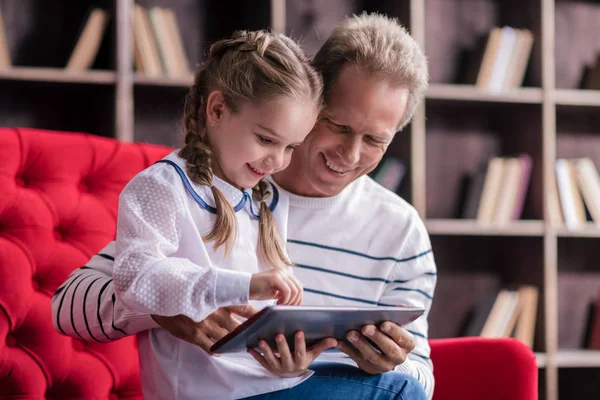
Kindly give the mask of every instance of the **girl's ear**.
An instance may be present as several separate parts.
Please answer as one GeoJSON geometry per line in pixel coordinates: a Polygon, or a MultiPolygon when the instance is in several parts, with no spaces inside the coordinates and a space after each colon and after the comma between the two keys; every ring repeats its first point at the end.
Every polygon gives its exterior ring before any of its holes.
{"type": "Polygon", "coordinates": [[[222,91],[218,90],[213,90],[209,95],[206,104],[206,114],[207,118],[206,122],[207,126],[214,125],[222,117],[224,113],[226,108],[225,101],[222,91]]]}

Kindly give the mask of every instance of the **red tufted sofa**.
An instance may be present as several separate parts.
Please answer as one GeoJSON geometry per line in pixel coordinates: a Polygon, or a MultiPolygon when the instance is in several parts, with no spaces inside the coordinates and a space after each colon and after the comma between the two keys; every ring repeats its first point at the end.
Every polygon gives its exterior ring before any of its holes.
{"type": "MultiPolygon", "coordinates": [[[[134,336],[107,344],[85,343],[61,335],[54,330],[51,319],[50,297],[73,270],[83,265],[108,242],[114,238],[118,195],[128,180],[171,150],[165,147],[143,144],[126,144],[110,139],[78,133],[55,132],[20,128],[0,128],[0,399],[98,399],[141,398],[136,342],[134,336]]],[[[436,380],[435,400],[470,399],[501,400],[537,400],[537,369],[533,353],[517,341],[506,339],[457,338],[431,341],[436,380]]]]}

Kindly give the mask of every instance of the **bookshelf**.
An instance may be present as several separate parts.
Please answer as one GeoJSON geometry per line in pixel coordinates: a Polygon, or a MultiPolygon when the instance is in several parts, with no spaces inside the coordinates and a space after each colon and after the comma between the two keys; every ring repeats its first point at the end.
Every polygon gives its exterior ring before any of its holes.
{"type": "MultiPolygon", "coordinates": [[[[596,0],[341,0],[259,0],[251,2],[228,0],[139,0],[139,5],[166,7],[174,11],[183,34],[183,45],[192,66],[202,59],[209,43],[238,29],[272,28],[301,39],[306,51],[313,55],[336,23],[349,13],[377,10],[399,18],[425,50],[430,62],[431,86],[411,125],[399,135],[387,151],[403,160],[409,168],[399,194],[412,203],[424,219],[430,233],[439,271],[438,287],[430,319],[432,338],[457,336],[468,313],[483,293],[499,285],[524,284],[537,286],[540,292],[534,347],[540,370],[540,399],[584,398],[593,392],[588,383],[600,379],[600,353],[580,348],[586,300],[600,291],[600,268],[592,262],[597,251],[600,228],[591,222],[574,231],[551,225],[548,214],[548,196],[557,158],[589,156],[600,168],[600,90],[579,90],[582,72],[600,51],[600,5],[596,0]],[[455,218],[462,177],[493,156],[507,156],[523,152],[532,156],[533,169],[521,219],[501,226],[479,224],[475,221],[455,218]],[[535,39],[522,87],[494,93],[459,81],[463,57],[494,27],[506,25],[531,31],[535,39]]],[[[178,146],[181,142],[180,115],[190,78],[147,77],[134,70],[130,10],[134,0],[100,0],[47,2],[40,0],[0,0],[13,67],[0,71],[0,125],[89,132],[128,141],[141,141],[178,146]],[[90,7],[99,5],[112,16],[92,69],[76,73],[63,70],[90,7]]]]}
{"type": "Polygon", "coordinates": [[[48,82],[77,83],[105,85],[115,85],[117,76],[116,73],[111,71],[89,71],[77,73],[73,72],[68,72],[58,68],[22,67],[15,67],[8,70],[0,70],[0,80],[15,81],[24,81],[35,82],[33,81],[48,82]]]}

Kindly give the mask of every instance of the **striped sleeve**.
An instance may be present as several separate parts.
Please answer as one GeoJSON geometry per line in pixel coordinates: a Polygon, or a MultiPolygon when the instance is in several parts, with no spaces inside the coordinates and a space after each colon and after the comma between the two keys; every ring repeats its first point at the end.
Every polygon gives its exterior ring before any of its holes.
{"type": "Polygon", "coordinates": [[[428,341],[428,324],[427,320],[431,306],[437,278],[437,272],[429,238],[425,228],[419,217],[415,214],[413,227],[404,241],[398,258],[385,286],[384,292],[379,301],[380,305],[394,306],[401,305],[416,307],[423,307],[425,311],[424,315],[404,327],[414,337],[415,349],[408,355],[408,359],[402,364],[396,367],[397,371],[409,374],[420,382],[429,398],[432,399],[434,386],[433,365],[430,356],[430,347],[428,341]]]}
{"type": "Polygon", "coordinates": [[[114,340],[146,330],[159,327],[149,315],[137,313],[126,308],[115,295],[112,277],[115,249],[113,241],[108,246],[90,260],[87,265],[73,271],[65,283],[58,288],[52,299],[52,319],[55,329],[63,334],[86,341],[106,342],[114,340]]]}

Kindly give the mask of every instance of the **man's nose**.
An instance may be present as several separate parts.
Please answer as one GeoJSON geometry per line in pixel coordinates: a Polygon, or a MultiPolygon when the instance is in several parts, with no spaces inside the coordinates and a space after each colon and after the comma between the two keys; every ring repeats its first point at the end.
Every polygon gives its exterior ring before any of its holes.
{"type": "Polygon", "coordinates": [[[361,143],[360,138],[350,137],[346,137],[340,147],[338,153],[342,160],[350,166],[358,162],[360,158],[361,147],[361,143]]]}

